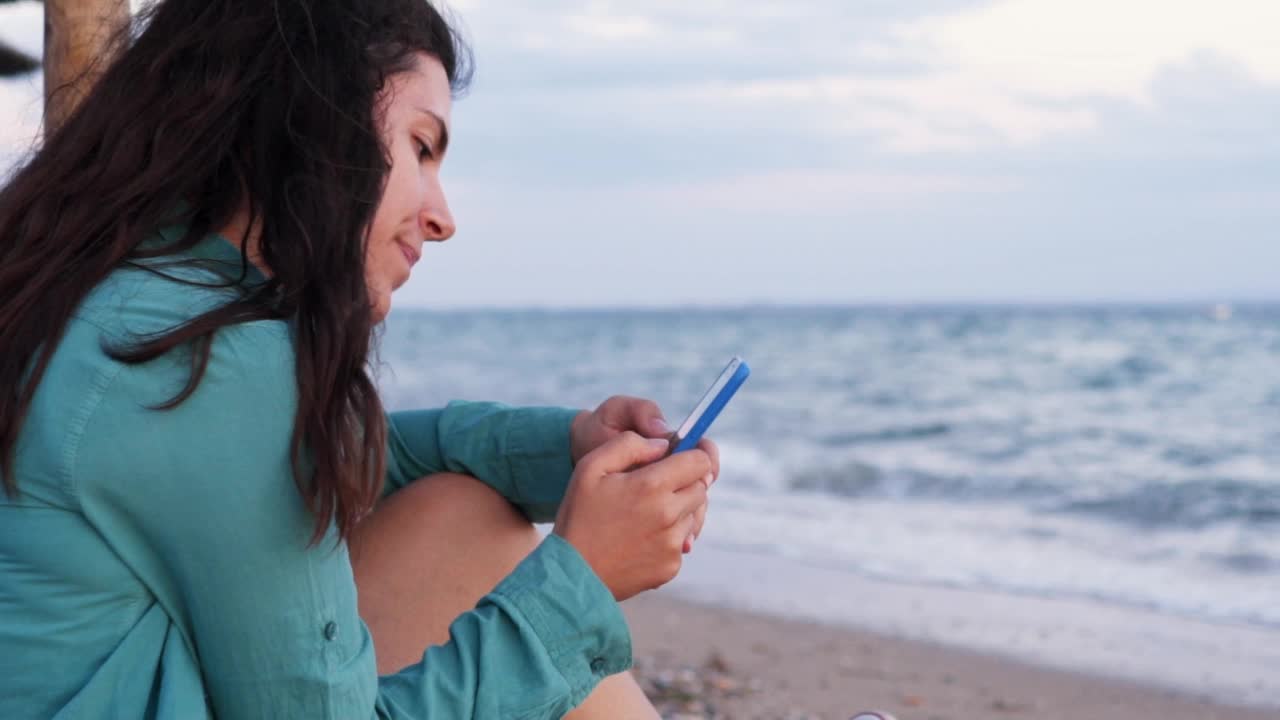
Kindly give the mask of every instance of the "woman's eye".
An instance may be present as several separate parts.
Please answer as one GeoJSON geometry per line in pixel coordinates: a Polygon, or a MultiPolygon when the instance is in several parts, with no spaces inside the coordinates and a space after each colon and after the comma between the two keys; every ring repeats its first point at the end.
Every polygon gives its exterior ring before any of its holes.
{"type": "Polygon", "coordinates": [[[432,158],[433,156],[430,146],[421,140],[415,139],[415,143],[418,149],[418,157],[421,162],[432,158]]]}

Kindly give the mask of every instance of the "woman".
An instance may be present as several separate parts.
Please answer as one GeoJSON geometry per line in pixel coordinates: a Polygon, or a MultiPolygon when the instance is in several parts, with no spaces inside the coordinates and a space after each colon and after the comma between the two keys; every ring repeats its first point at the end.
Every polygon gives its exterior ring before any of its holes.
{"type": "Polygon", "coordinates": [[[367,371],[373,333],[427,241],[445,241],[455,231],[437,176],[447,146],[451,92],[465,83],[462,54],[450,28],[424,0],[167,0],[155,6],[80,108],[0,192],[0,388],[0,446],[5,493],[0,509],[0,717],[526,718],[655,716],[629,675],[630,638],[616,602],[671,579],[703,523],[707,490],[718,468],[714,445],[665,458],[665,428],[652,402],[615,397],[593,412],[469,403],[386,416],[367,371]],[[555,519],[554,532],[543,541],[529,523],[555,519]]]}

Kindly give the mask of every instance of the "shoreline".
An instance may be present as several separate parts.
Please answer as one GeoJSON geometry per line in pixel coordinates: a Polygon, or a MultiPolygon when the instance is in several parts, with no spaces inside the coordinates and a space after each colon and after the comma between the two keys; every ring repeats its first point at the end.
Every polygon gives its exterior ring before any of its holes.
{"type": "MultiPolygon", "coordinates": [[[[722,630],[720,634],[685,627],[697,640],[683,656],[686,662],[703,662],[688,653],[709,652],[730,640],[719,635],[755,632],[780,624],[821,630],[800,630],[800,635],[825,633],[852,647],[913,648],[903,658],[913,659],[933,654],[946,659],[939,673],[959,676],[971,662],[991,669],[979,678],[989,688],[1017,687],[998,678],[996,670],[1032,676],[1031,682],[1050,687],[1073,681],[1084,692],[1110,694],[1108,688],[1127,688],[1128,705],[1144,706],[1142,698],[1178,699],[1173,705],[1198,707],[1201,714],[1186,717],[1280,718],[1280,678],[1267,668],[1280,667],[1280,631],[1252,626],[1208,622],[1082,600],[1048,598],[869,579],[851,572],[803,564],[800,560],[716,546],[703,540],[672,584],[636,605],[644,634],[655,630],[656,617],[679,616],[683,610],[722,630]],[[717,615],[732,619],[730,626],[716,621],[717,615]]],[[[1045,717],[1074,717],[1083,711],[1056,704],[1057,710],[1045,717]]],[[[637,633],[638,657],[650,640],[637,633]]],[[[909,708],[879,706],[915,718],[909,708]]],[[[967,712],[952,717],[973,717],[979,709],[969,705],[967,712]]],[[[667,631],[665,619],[656,625],[659,635],[667,631]]],[[[669,643],[651,649],[674,652],[669,643]]],[[[1148,717],[1179,717],[1154,713],[1148,717]]]]}
{"type": "Polygon", "coordinates": [[[789,720],[846,720],[860,710],[878,709],[896,714],[899,720],[965,720],[973,718],[1089,718],[1093,720],[1273,720],[1280,716],[1280,708],[1234,706],[1177,690],[1108,677],[1042,666],[1002,656],[844,626],[716,606],[674,590],[665,589],[631,599],[622,606],[632,630],[637,678],[666,718],[785,718],[789,720]]]}

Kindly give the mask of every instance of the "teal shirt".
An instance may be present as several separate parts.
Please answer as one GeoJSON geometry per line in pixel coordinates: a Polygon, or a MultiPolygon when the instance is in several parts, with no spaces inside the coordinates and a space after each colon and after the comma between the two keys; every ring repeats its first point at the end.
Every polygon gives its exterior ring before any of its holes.
{"type": "MultiPolygon", "coordinates": [[[[0,718],[295,718],[349,720],[359,718],[557,718],[582,701],[604,676],[625,670],[631,661],[629,630],[611,594],[572,546],[552,534],[478,605],[452,622],[448,644],[426,648],[422,660],[395,675],[378,677],[370,632],[357,614],[356,588],[347,549],[332,529],[320,543],[308,545],[314,524],[295,486],[288,456],[297,399],[293,349],[287,324],[268,320],[227,327],[216,334],[209,366],[195,394],[171,411],[150,410],[182,388],[191,366],[178,352],[138,366],[114,362],[101,351],[101,342],[166,329],[228,298],[231,290],[192,288],[138,269],[120,268],[94,290],[78,310],[38,388],[17,445],[15,471],[20,494],[0,499],[0,718]]],[[[558,408],[513,408],[491,403],[453,403],[446,408],[389,414],[387,492],[392,492],[423,475],[444,470],[472,473],[539,522],[553,518],[571,472],[567,435],[572,411],[558,408]]],[[[239,250],[213,235],[192,252],[218,266],[165,271],[187,279],[238,272],[239,250]]]]}

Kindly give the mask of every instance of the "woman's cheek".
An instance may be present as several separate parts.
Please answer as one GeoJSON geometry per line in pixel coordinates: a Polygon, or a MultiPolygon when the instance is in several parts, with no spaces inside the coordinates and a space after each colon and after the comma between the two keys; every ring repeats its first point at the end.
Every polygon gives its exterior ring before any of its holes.
{"type": "Polygon", "coordinates": [[[389,289],[377,291],[371,298],[372,311],[372,319],[374,324],[382,322],[386,317],[390,309],[391,298],[389,289]]]}
{"type": "Polygon", "coordinates": [[[391,299],[391,286],[387,280],[385,273],[379,272],[378,264],[370,257],[366,274],[366,281],[373,320],[375,324],[382,321],[389,311],[391,299]]]}

